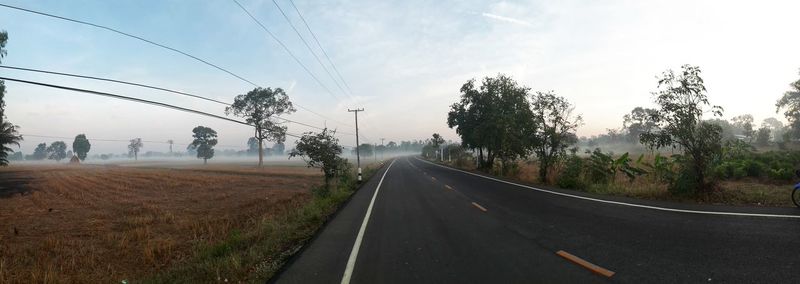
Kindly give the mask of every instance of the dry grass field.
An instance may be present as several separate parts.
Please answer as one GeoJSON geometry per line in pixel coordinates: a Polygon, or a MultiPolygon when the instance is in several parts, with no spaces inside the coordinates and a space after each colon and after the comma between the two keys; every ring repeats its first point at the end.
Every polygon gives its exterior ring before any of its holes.
{"type": "Polygon", "coordinates": [[[301,167],[268,167],[260,169],[250,167],[217,165],[199,168],[186,167],[175,169],[83,165],[79,166],[13,166],[0,169],[0,283],[119,283],[123,280],[145,279],[196,257],[198,250],[224,241],[237,232],[246,230],[270,219],[281,218],[312,200],[309,189],[322,183],[318,170],[301,167]]]}

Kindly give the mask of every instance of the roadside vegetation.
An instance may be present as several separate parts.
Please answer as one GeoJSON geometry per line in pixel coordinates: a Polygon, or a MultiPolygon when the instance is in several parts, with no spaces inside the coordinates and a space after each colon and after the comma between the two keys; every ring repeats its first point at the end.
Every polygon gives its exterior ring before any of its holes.
{"type": "Polygon", "coordinates": [[[800,80],[791,84],[791,88],[776,104],[777,111],[783,110],[789,124],[785,126],[775,118],[766,118],[759,128],[755,126],[754,118],[748,114],[735,116],[729,121],[722,119],[724,109],[709,102],[699,66],[683,65],[679,71],[667,70],[658,78],[651,107],[637,107],[623,117],[623,126],[619,129],[609,129],[607,134],[577,138],[576,131],[582,124],[581,116],[573,113],[573,104],[552,92],[534,92],[504,75],[484,78],[479,87],[473,79],[462,85],[460,100],[451,106],[447,122],[461,138],[461,144],[443,143],[436,133],[422,152],[423,156],[463,168],[481,171],[531,184],[560,187],[596,193],[653,199],[713,203],[779,206],[793,206],[789,196],[795,171],[800,165],[800,80]]]}

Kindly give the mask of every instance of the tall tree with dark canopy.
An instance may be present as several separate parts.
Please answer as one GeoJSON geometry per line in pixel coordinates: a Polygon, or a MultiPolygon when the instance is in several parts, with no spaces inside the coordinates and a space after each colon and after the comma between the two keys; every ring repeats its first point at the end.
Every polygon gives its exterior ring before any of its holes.
{"type": "Polygon", "coordinates": [[[784,115],[790,124],[787,131],[792,138],[800,138],[800,78],[798,80],[790,84],[790,90],[785,92],[781,99],[780,98],[776,104],[776,113],[785,108],[784,115]]]}
{"type": "Polygon", "coordinates": [[[343,174],[347,167],[346,160],[339,156],[342,152],[342,148],[338,143],[339,139],[334,136],[335,132],[329,132],[326,127],[321,133],[306,132],[296,143],[294,150],[289,153],[289,157],[301,157],[308,165],[308,167],[314,167],[319,168],[323,171],[325,179],[325,187],[330,189],[330,181],[338,175],[343,174]]]}
{"type": "Polygon", "coordinates": [[[658,81],[658,90],[652,93],[656,104],[659,106],[657,113],[649,118],[656,125],[658,130],[649,131],[641,135],[641,143],[653,149],[657,148],[670,147],[682,149],[684,154],[681,172],[670,188],[679,193],[706,193],[713,189],[714,184],[707,175],[713,160],[721,154],[721,127],[702,120],[703,113],[707,111],[703,107],[710,107],[709,111],[715,116],[722,116],[722,108],[718,106],[711,106],[708,100],[703,80],[700,75],[701,71],[698,66],[683,65],[680,73],[676,74],[671,70],[667,70],[658,81]]]}
{"type": "Polygon", "coordinates": [[[47,148],[47,144],[45,143],[41,143],[37,145],[37,146],[34,150],[33,155],[32,153],[31,158],[34,160],[42,160],[46,159],[48,155],[47,148]]]}
{"type": "Polygon", "coordinates": [[[571,145],[577,143],[577,137],[575,132],[582,122],[582,116],[573,116],[573,111],[574,107],[564,98],[556,95],[553,91],[548,92],[537,92],[532,96],[531,103],[531,109],[533,114],[531,124],[537,126],[536,131],[529,133],[529,138],[532,142],[533,150],[539,161],[539,177],[541,181],[546,182],[548,173],[566,153],[566,149],[571,145]]]}
{"type": "Polygon", "coordinates": [[[128,146],[129,153],[129,157],[132,156],[138,161],[138,153],[143,146],[143,144],[141,140],[141,138],[135,138],[130,140],[130,142],[128,146]]]}
{"type": "Polygon", "coordinates": [[[636,107],[629,113],[623,116],[623,126],[627,129],[628,133],[628,137],[629,141],[635,143],[639,142],[640,137],[639,136],[643,133],[651,131],[655,126],[652,121],[648,119],[651,115],[655,114],[656,110],[648,108],[636,107]]]}
{"type": "Polygon", "coordinates": [[[197,158],[201,158],[204,160],[204,164],[207,164],[207,160],[212,158],[214,155],[214,151],[213,147],[218,143],[217,136],[217,132],[211,128],[202,126],[197,126],[192,130],[194,139],[190,146],[195,148],[197,152],[197,158]]]}
{"type": "Polygon", "coordinates": [[[67,146],[65,142],[61,141],[55,141],[46,149],[47,153],[49,153],[48,159],[59,161],[67,157],[66,149],[67,151],[67,146]]]}
{"type": "Polygon", "coordinates": [[[501,74],[494,78],[485,77],[480,87],[476,87],[474,78],[468,81],[460,88],[461,96],[460,101],[452,105],[448,117],[447,123],[450,128],[456,128],[456,133],[461,137],[462,145],[466,148],[477,150],[479,166],[484,169],[489,169],[493,167],[495,158],[499,157],[503,162],[504,166],[518,157],[526,155],[528,148],[526,137],[528,133],[533,132],[537,125],[530,124],[532,115],[527,98],[529,88],[519,85],[511,78],[501,74]]]}
{"type": "Polygon", "coordinates": [[[441,151],[441,147],[440,146],[445,143],[445,141],[443,137],[439,134],[438,133],[434,133],[432,134],[432,138],[430,141],[432,145],[437,151],[441,151]]]}
{"type": "Polygon", "coordinates": [[[258,139],[257,139],[254,137],[250,137],[247,142],[248,147],[247,152],[248,155],[254,155],[258,153],[259,149],[259,144],[258,139]]]}
{"type": "Polygon", "coordinates": [[[234,103],[225,110],[226,114],[232,114],[236,116],[244,118],[247,123],[253,125],[255,129],[255,137],[259,143],[259,167],[263,166],[263,140],[279,142],[281,143],[285,141],[287,127],[279,124],[273,117],[291,113],[296,111],[283,89],[279,88],[272,89],[268,88],[264,89],[259,87],[243,95],[239,95],[234,99],[234,103]]]}
{"type": "Polygon", "coordinates": [[[91,145],[85,134],[80,134],[75,137],[72,146],[73,151],[81,161],[84,161],[87,156],[87,153],[91,150],[91,145]]]}

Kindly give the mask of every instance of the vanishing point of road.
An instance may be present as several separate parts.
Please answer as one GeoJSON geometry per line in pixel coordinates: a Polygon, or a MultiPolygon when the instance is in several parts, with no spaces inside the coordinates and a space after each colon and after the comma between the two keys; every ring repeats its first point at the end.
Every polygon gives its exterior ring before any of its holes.
{"type": "Polygon", "coordinates": [[[271,281],[277,283],[582,283],[609,282],[636,283],[800,283],[800,212],[794,208],[760,208],[681,204],[597,196],[571,191],[534,188],[438,165],[412,157],[401,157],[388,162],[370,179],[300,253],[271,281]]]}

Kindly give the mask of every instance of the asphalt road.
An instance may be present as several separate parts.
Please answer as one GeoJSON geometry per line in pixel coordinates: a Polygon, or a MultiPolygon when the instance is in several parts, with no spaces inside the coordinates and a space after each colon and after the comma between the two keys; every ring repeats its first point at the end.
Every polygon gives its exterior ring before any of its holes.
{"type": "Polygon", "coordinates": [[[322,230],[312,242],[271,281],[278,283],[342,283],[343,279],[355,283],[580,283],[607,282],[640,283],[800,283],[800,225],[799,210],[791,208],[752,208],[646,202],[621,198],[598,197],[570,191],[543,191],[524,187],[447,168],[410,157],[403,157],[386,164],[322,230]],[[558,254],[563,251],[590,263],[581,266],[558,254]]]}

